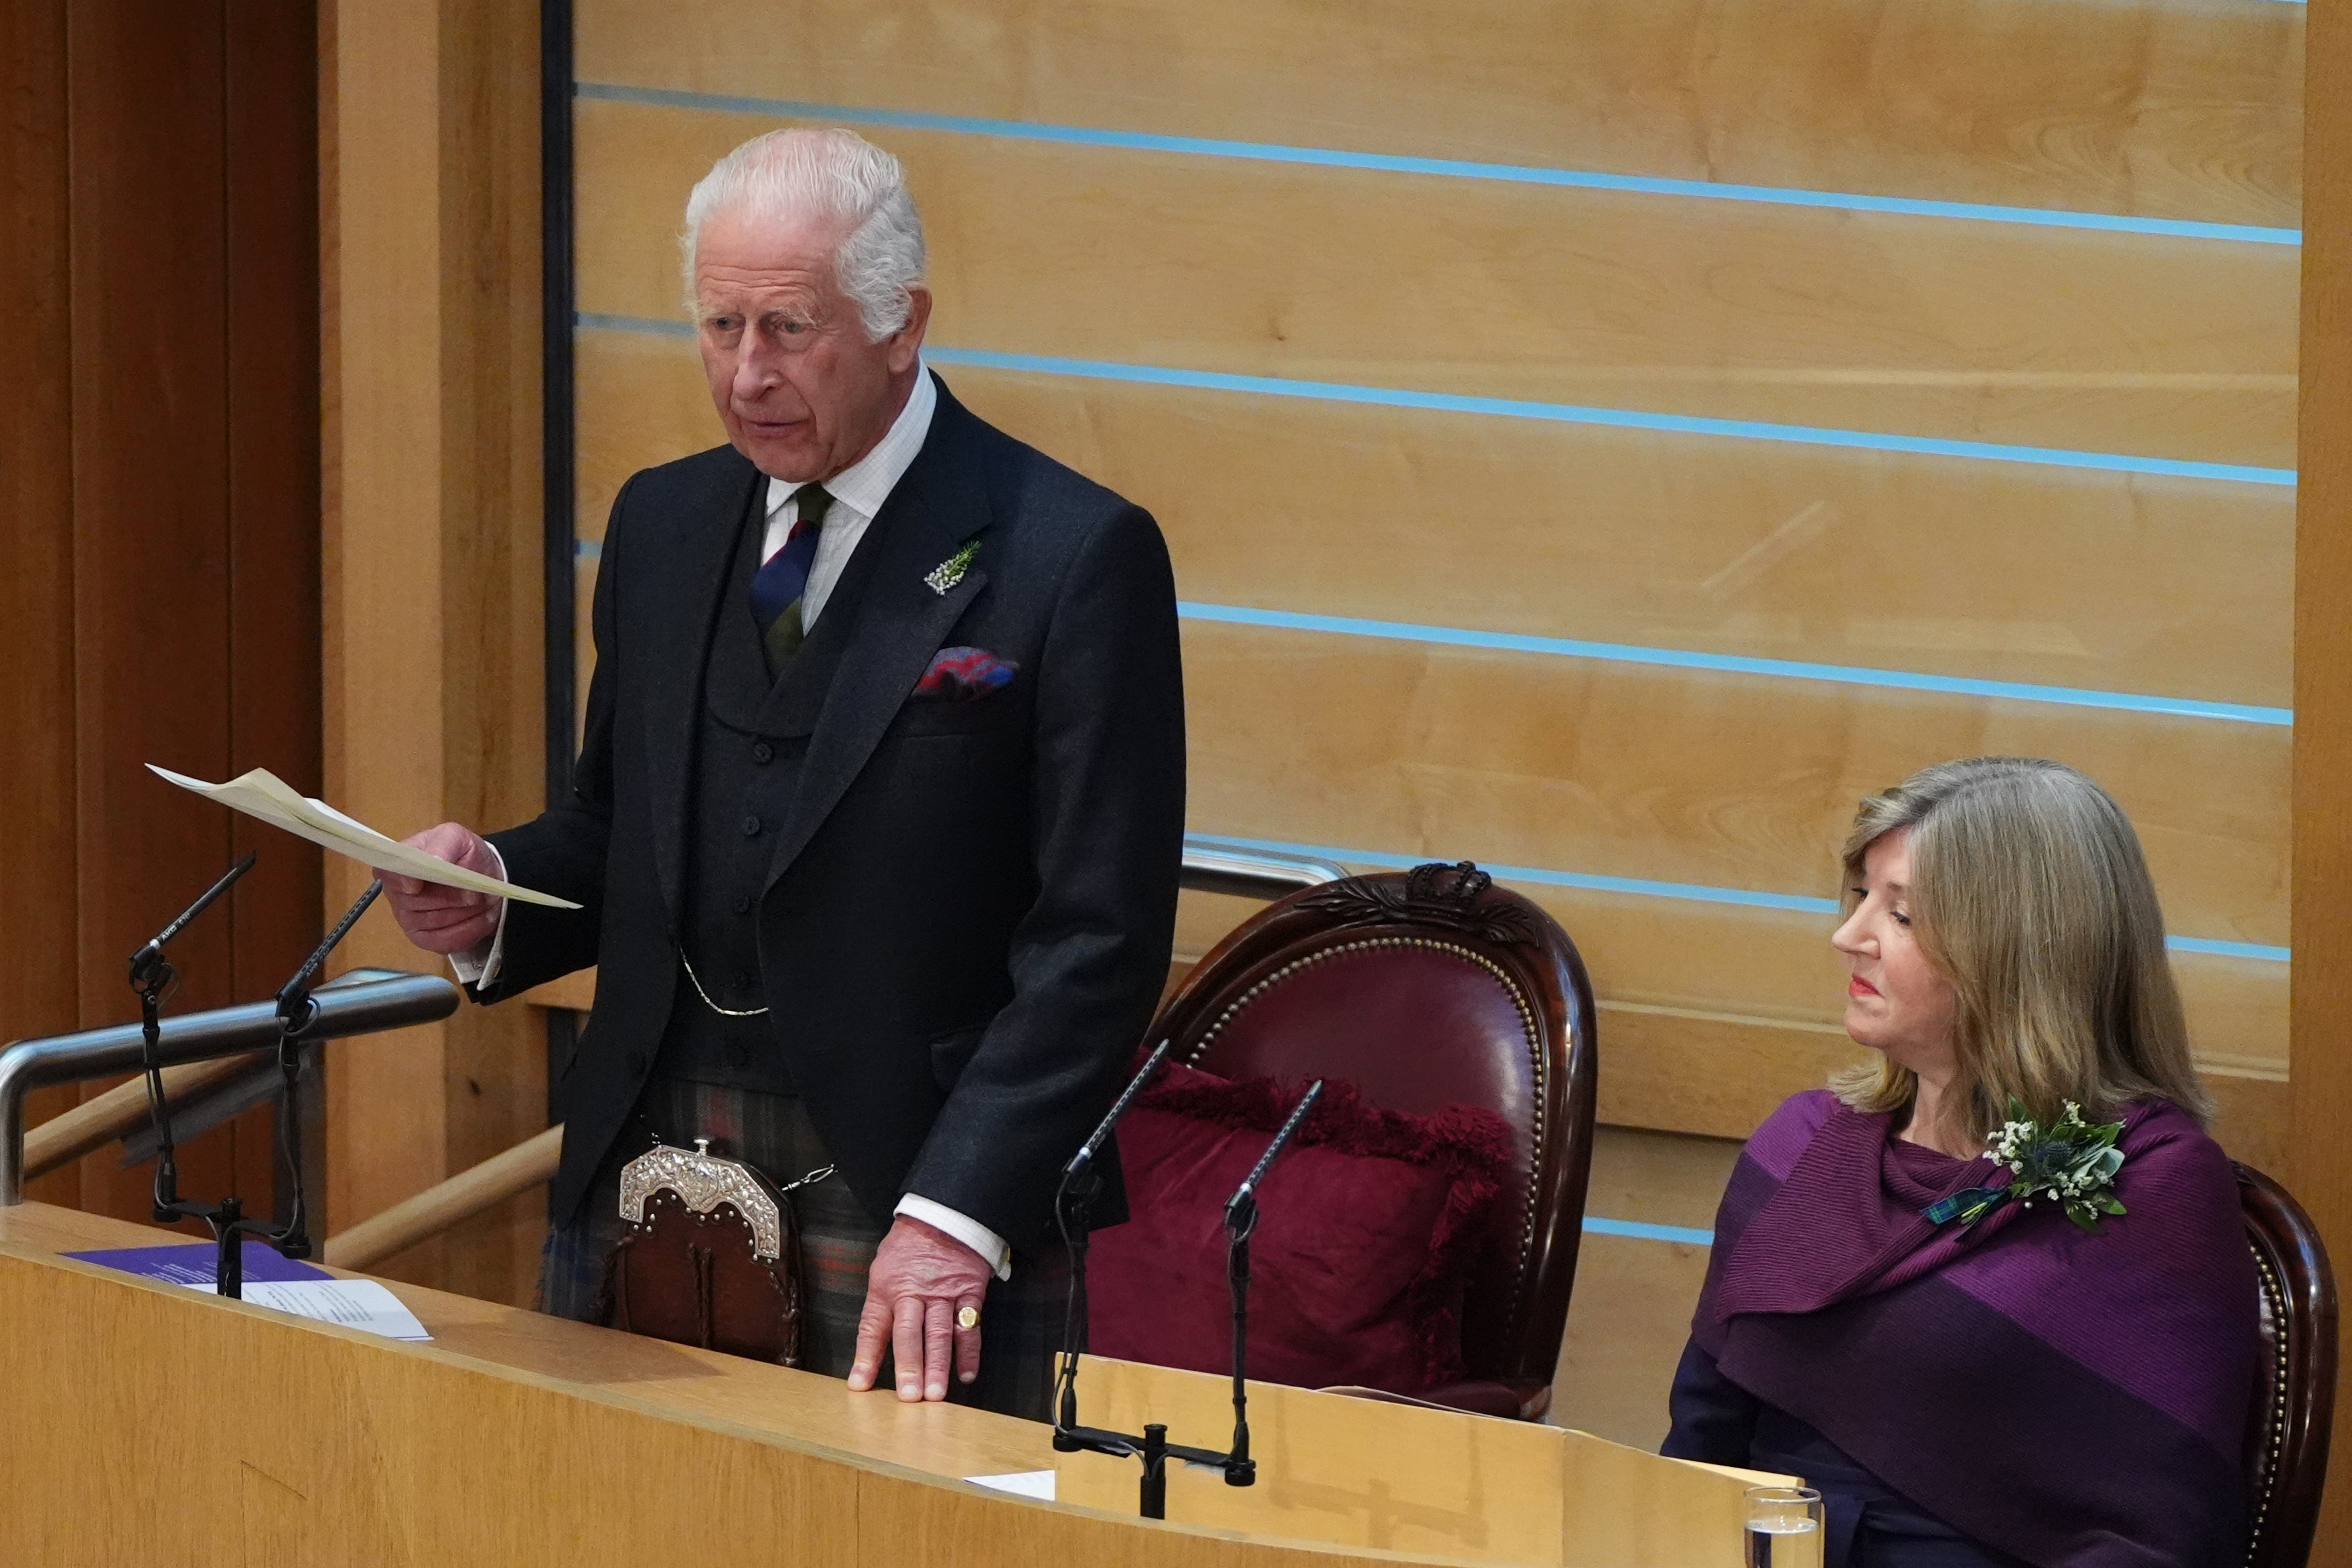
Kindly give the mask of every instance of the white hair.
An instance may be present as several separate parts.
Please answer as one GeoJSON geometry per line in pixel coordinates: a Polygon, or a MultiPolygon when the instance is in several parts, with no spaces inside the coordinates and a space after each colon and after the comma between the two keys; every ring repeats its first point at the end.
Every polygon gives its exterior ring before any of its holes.
{"type": "Polygon", "coordinates": [[[834,256],[837,282],[856,307],[869,340],[877,342],[905,327],[911,311],[908,289],[923,281],[926,257],[921,226],[898,159],[850,131],[833,128],[793,128],[772,131],[746,141],[718,161],[689,194],[680,239],[689,306],[695,300],[697,238],[704,226],[721,213],[746,207],[756,214],[779,217],[814,214],[845,220],[851,227],[834,256]]]}

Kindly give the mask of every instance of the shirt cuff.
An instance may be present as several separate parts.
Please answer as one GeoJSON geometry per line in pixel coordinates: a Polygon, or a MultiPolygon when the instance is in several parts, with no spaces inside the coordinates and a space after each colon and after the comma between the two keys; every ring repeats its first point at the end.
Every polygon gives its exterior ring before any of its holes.
{"type": "Polygon", "coordinates": [[[999,1281],[1009,1281],[1011,1270],[1010,1247],[996,1233],[960,1212],[910,1192],[900,1198],[894,1213],[926,1223],[971,1249],[985,1261],[999,1281]]]}
{"type": "MultiPolygon", "coordinates": [[[[450,955],[448,961],[460,983],[478,988],[495,983],[502,967],[504,931],[508,910],[506,901],[502,899],[497,925],[491,937],[465,953],[450,955]]],[[[503,859],[495,847],[485,841],[495,864],[494,877],[500,882],[508,881],[503,859]]]]}

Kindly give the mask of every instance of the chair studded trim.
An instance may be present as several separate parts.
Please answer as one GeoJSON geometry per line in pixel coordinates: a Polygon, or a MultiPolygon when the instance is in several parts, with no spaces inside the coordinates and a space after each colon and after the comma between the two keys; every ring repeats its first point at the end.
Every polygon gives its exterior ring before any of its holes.
{"type": "MultiPolygon", "coordinates": [[[[1513,1291],[1506,1317],[1516,1323],[1525,1290],[1526,1264],[1535,1247],[1538,1195],[1549,1131],[1544,1120],[1549,1069],[1533,1009],[1522,988],[1505,969],[1481,954],[1445,941],[1423,937],[1387,936],[1364,938],[1337,945],[1303,956],[1269,973],[1224,1007],[1196,1040],[1183,1060],[1195,1066],[1230,1023],[1258,998],[1307,967],[1339,956],[1381,948],[1418,948],[1444,954],[1478,967],[1499,984],[1514,1004],[1529,1056],[1534,1082],[1532,1144],[1520,1231],[1519,1252],[1515,1261],[1513,1291]]],[[[1349,883],[1331,883],[1333,892],[1349,887],[1349,883]]],[[[1384,916],[1391,913],[1385,906],[1377,906],[1384,916]]]]}
{"type": "Polygon", "coordinates": [[[2273,1492],[2276,1488],[2288,1422],[2291,1391],[2287,1295],[2274,1268],[2261,1248],[2249,1245],[2260,1274],[2261,1287],[2278,1330],[2266,1444],[2268,1454],[2261,1493],[2250,1500],[2252,1519],[2244,1563],[2257,1562],[2273,1492]]]}

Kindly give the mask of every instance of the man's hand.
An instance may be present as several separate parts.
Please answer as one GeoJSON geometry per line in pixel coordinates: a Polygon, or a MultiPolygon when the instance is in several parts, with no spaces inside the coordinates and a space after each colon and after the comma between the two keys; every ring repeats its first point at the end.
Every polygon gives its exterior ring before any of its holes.
{"type": "MultiPolygon", "coordinates": [[[[397,921],[407,938],[421,949],[444,956],[463,954],[489,940],[497,931],[504,901],[497,896],[423,882],[415,878],[379,870],[378,873],[397,921]]],[[[462,868],[490,876],[500,876],[499,862],[487,841],[462,825],[446,821],[404,840],[404,843],[462,868]]]]}
{"type": "Polygon", "coordinates": [[[969,1384],[978,1375],[982,1327],[961,1328],[956,1319],[964,1307],[979,1312],[992,1276],[987,1262],[968,1247],[922,1221],[901,1215],[882,1240],[871,1268],[848,1385],[859,1393],[873,1388],[886,1346],[894,1351],[898,1396],[903,1401],[944,1400],[951,1352],[958,1380],[969,1384]]]}

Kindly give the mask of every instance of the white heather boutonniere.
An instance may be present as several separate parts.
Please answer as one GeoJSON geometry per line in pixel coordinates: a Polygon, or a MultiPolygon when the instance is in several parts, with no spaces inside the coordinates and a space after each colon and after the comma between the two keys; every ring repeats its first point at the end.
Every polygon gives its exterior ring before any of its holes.
{"type": "Polygon", "coordinates": [[[938,596],[944,596],[961,582],[981,547],[981,541],[975,538],[967,542],[947,559],[940,563],[926,575],[924,581],[938,596]]]}
{"type": "Polygon", "coordinates": [[[2012,1175],[2007,1185],[1969,1188],[1943,1198],[1921,1212],[1937,1225],[1958,1219],[1964,1228],[2005,1202],[2019,1198],[2029,1208],[2037,1199],[2057,1203],[2078,1228],[2095,1235],[2100,1217],[2127,1212],[2112,1189],[2126,1155],[2116,1145],[2126,1124],[2121,1121],[2094,1125],[2084,1122],[2078,1103],[2066,1101],[2061,1119],[2047,1126],[2032,1120],[2014,1098],[2009,1103],[2009,1121],[1988,1140],[1988,1155],[2012,1175]]]}

